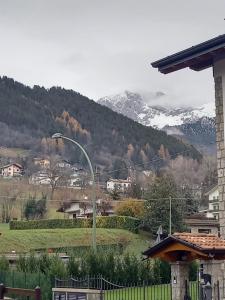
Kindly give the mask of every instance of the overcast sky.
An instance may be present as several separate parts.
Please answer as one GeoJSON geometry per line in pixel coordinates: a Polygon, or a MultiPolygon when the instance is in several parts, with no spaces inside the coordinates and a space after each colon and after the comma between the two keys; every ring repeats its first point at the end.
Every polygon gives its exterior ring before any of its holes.
{"type": "Polygon", "coordinates": [[[201,72],[191,71],[187,69],[166,75],[161,74],[150,66],[151,62],[178,51],[218,35],[225,33],[225,1],[198,0],[76,0],[0,0],[0,75],[6,75],[31,86],[37,84],[47,87],[56,85],[75,90],[95,100],[103,96],[119,93],[125,90],[147,92],[162,91],[169,95],[175,105],[195,105],[213,101],[213,80],[211,68],[201,72]]]}

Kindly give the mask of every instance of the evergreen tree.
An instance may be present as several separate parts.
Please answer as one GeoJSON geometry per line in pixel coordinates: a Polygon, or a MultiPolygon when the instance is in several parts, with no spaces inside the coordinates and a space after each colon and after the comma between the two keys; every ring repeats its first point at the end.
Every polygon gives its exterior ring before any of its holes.
{"type": "Polygon", "coordinates": [[[113,174],[113,178],[118,179],[127,179],[128,175],[128,169],[126,164],[124,160],[118,159],[116,159],[113,164],[112,169],[113,174]]]}
{"type": "Polygon", "coordinates": [[[114,200],[119,200],[120,199],[120,195],[118,189],[116,188],[114,188],[110,194],[110,195],[113,201],[114,200]]]}
{"type": "Polygon", "coordinates": [[[46,207],[46,203],[47,197],[46,195],[42,195],[42,198],[38,200],[35,199],[35,197],[31,196],[30,197],[26,203],[25,206],[24,211],[24,215],[27,220],[32,219],[39,219],[43,218],[47,210],[46,207]]]}
{"type": "Polygon", "coordinates": [[[150,188],[146,195],[145,211],[144,222],[145,225],[154,235],[161,224],[163,229],[169,234],[170,207],[170,202],[169,198],[171,197],[171,201],[172,219],[172,232],[178,231],[182,230],[183,226],[183,222],[182,217],[183,217],[182,206],[182,202],[179,198],[180,194],[173,178],[167,175],[165,175],[156,178],[153,184],[150,188]]]}
{"type": "Polygon", "coordinates": [[[187,216],[195,213],[198,212],[198,208],[199,204],[197,200],[194,197],[191,189],[187,186],[186,186],[182,189],[181,193],[183,198],[184,198],[183,200],[184,212],[187,216]]]}

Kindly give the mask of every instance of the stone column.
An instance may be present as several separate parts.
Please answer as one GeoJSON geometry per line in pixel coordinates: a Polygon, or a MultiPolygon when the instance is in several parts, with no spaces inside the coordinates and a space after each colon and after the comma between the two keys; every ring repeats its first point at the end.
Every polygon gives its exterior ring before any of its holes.
{"type": "Polygon", "coordinates": [[[189,263],[185,262],[174,262],[176,263],[171,263],[171,275],[172,295],[172,299],[175,300],[179,300],[184,299],[185,293],[185,282],[189,280],[189,263]]]}
{"type": "Polygon", "coordinates": [[[225,59],[218,61],[214,63],[213,70],[215,85],[215,92],[216,114],[216,132],[217,154],[217,163],[218,177],[219,199],[219,213],[220,231],[221,237],[225,239],[225,157],[224,134],[224,119],[225,113],[224,115],[225,101],[225,59]]]}
{"type": "Polygon", "coordinates": [[[205,261],[201,261],[201,264],[203,264],[203,273],[211,275],[212,296],[212,299],[222,299],[220,300],[224,299],[224,286],[223,288],[224,280],[224,262],[219,260],[209,260],[205,261]],[[219,290],[217,287],[219,281],[219,290]],[[220,294],[220,298],[218,296],[218,291],[220,294]]]}

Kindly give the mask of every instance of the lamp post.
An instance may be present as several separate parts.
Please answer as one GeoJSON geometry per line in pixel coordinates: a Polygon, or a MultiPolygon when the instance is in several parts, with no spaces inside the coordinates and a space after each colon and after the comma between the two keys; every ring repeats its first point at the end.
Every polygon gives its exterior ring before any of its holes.
{"type": "Polygon", "coordinates": [[[92,194],[93,200],[92,198],[93,210],[93,217],[92,236],[92,243],[94,251],[96,251],[96,194],[95,179],[92,165],[89,157],[87,153],[84,149],[79,143],[72,139],[65,136],[60,133],[56,133],[52,135],[53,140],[54,139],[59,139],[59,138],[70,141],[71,142],[77,146],[78,146],[85,156],[85,157],[87,160],[91,174],[92,180],[92,194]]]}

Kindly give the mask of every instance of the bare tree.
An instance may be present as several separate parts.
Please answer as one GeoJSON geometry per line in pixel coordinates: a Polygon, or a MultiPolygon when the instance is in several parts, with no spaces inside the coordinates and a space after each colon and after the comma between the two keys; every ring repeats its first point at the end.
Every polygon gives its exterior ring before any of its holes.
{"type": "Polygon", "coordinates": [[[99,203],[97,205],[98,212],[103,216],[107,216],[110,209],[111,210],[112,208],[112,201],[111,201],[108,199],[100,199],[99,203]]]}
{"type": "Polygon", "coordinates": [[[68,166],[62,166],[61,161],[58,157],[51,157],[50,160],[50,164],[48,168],[46,168],[45,173],[45,177],[43,178],[48,180],[51,187],[51,190],[50,199],[53,199],[53,196],[55,191],[57,187],[64,187],[69,185],[69,182],[71,178],[72,173],[72,169],[68,166]]]}

